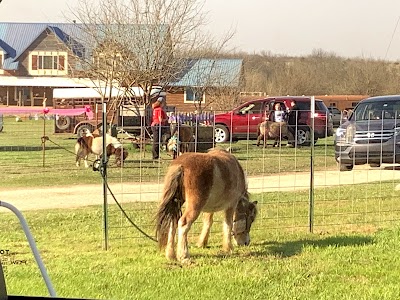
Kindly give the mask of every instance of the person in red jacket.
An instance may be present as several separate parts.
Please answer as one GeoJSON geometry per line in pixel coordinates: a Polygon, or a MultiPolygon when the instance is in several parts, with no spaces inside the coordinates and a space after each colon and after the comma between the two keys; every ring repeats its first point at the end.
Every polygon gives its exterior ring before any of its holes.
{"type": "Polygon", "coordinates": [[[158,159],[160,152],[160,145],[161,137],[163,134],[164,129],[162,127],[167,128],[168,122],[168,118],[166,113],[164,109],[165,105],[166,105],[164,97],[159,97],[152,105],[153,112],[152,113],[152,120],[151,127],[153,135],[152,155],[153,159],[158,159]]]}

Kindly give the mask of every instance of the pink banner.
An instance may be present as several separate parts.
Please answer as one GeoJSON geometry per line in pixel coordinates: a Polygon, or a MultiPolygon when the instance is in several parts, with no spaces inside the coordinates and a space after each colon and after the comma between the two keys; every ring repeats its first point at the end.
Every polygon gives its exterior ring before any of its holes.
{"type": "Polygon", "coordinates": [[[42,114],[51,115],[49,114],[64,116],[75,116],[80,115],[85,113],[87,115],[88,119],[92,119],[93,117],[93,112],[92,112],[90,107],[88,105],[87,107],[81,108],[59,109],[48,108],[26,107],[0,107],[0,113],[5,114],[10,114],[14,115],[19,114],[42,114]]]}

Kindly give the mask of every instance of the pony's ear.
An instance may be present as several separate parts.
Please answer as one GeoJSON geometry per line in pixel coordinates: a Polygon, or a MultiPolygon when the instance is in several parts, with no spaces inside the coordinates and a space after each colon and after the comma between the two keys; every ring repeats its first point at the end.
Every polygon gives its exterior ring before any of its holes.
{"type": "Polygon", "coordinates": [[[256,205],[258,204],[258,201],[253,201],[253,204],[256,205]]]}

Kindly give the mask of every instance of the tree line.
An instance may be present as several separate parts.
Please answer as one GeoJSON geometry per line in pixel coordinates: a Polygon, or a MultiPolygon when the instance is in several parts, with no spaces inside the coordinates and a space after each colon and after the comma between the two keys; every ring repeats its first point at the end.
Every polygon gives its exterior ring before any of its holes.
{"type": "Polygon", "coordinates": [[[244,59],[244,78],[242,91],[259,91],[271,95],[332,95],[336,94],[369,95],[398,94],[400,85],[400,63],[368,58],[349,58],[341,57],[333,53],[319,49],[312,51],[311,55],[300,57],[292,57],[272,54],[271,52],[265,51],[256,54],[240,53],[236,54],[244,59]]]}

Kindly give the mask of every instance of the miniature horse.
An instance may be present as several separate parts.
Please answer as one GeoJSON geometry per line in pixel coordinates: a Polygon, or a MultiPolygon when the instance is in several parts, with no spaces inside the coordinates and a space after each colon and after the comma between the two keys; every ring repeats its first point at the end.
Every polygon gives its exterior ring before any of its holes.
{"type": "MultiPolygon", "coordinates": [[[[94,137],[91,133],[87,133],[86,136],[79,137],[75,145],[76,162],[76,166],[80,167],[80,161],[82,157],[84,159],[85,167],[88,168],[88,157],[91,153],[95,154],[98,158],[102,155],[103,151],[103,137],[98,136],[94,137]]],[[[106,153],[108,157],[114,154],[116,158],[115,163],[116,161],[117,166],[121,166],[128,155],[127,149],[124,149],[122,143],[116,138],[106,133],[106,153]]]]}
{"type": "Polygon", "coordinates": [[[182,264],[189,261],[188,243],[187,238],[189,230],[202,211],[204,212],[203,227],[198,244],[201,248],[207,246],[210,230],[213,220],[213,212],[224,211],[225,217],[223,223],[223,248],[227,253],[233,250],[232,239],[233,235],[237,245],[248,245],[250,241],[250,228],[257,214],[257,202],[250,202],[244,171],[236,158],[227,151],[220,149],[213,149],[206,153],[198,153],[188,152],[173,160],[165,176],[163,196],[158,209],[156,232],[160,249],[165,248],[166,259],[178,259],[182,264]],[[177,243],[177,253],[174,248],[176,231],[178,232],[177,243]],[[182,215],[182,206],[186,201],[186,209],[182,215]]]}
{"type": "Polygon", "coordinates": [[[280,122],[264,121],[258,125],[258,131],[257,146],[259,146],[262,139],[264,147],[266,147],[266,142],[269,138],[274,140],[273,147],[279,147],[282,140],[282,138],[287,138],[288,142],[287,146],[292,146],[290,142],[294,142],[294,137],[288,126],[286,122],[280,122]]]}
{"type": "Polygon", "coordinates": [[[182,154],[186,152],[193,152],[194,144],[193,131],[191,126],[185,125],[174,125],[177,127],[171,127],[171,132],[175,132],[168,141],[167,146],[167,151],[172,153],[173,159],[182,154]]]}

